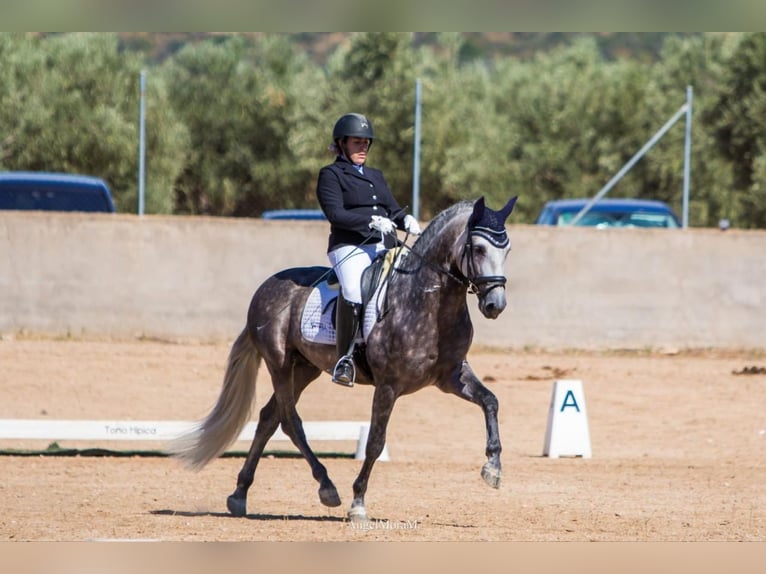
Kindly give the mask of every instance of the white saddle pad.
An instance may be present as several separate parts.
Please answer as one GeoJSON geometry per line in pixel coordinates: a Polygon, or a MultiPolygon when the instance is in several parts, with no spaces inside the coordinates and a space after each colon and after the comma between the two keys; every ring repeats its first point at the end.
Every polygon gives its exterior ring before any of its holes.
{"type": "Polygon", "coordinates": [[[304,307],[301,319],[301,334],[307,340],[315,343],[326,344],[335,344],[336,336],[334,321],[336,302],[339,290],[337,285],[330,286],[325,280],[313,288],[304,307]]]}
{"type": "MultiPolygon", "coordinates": [[[[334,319],[337,299],[339,292],[339,284],[328,285],[327,281],[323,281],[312,289],[303,310],[301,320],[301,334],[308,341],[321,344],[335,345],[336,339],[336,331],[334,325],[334,319]]],[[[364,311],[361,332],[356,342],[366,342],[368,336],[378,319],[380,307],[385,298],[388,282],[384,281],[376,287],[375,292],[364,311]]],[[[388,254],[390,265],[396,267],[408,253],[408,248],[391,250],[388,254]]]]}
{"type": "MultiPolygon", "coordinates": [[[[337,284],[331,286],[324,280],[312,289],[303,310],[301,318],[301,332],[304,339],[314,343],[336,345],[336,332],[334,324],[334,320],[339,289],[337,284]]],[[[365,309],[361,332],[356,342],[365,342],[377,319],[378,313],[376,302],[382,299],[385,288],[379,286],[375,295],[365,309]]]]}

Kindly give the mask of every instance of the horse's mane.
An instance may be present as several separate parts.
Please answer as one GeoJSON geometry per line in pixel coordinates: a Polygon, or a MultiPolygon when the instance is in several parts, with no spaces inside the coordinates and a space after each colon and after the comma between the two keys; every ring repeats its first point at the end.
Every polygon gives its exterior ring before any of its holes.
{"type": "Polygon", "coordinates": [[[415,252],[422,254],[430,250],[436,240],[442,233],[445,227],[457,217],[462,214],[471,212],[473,208],[473,202],[465,200],[457,203],[442,211],[433,218],[413,245],[412,248],[415,252]]]}

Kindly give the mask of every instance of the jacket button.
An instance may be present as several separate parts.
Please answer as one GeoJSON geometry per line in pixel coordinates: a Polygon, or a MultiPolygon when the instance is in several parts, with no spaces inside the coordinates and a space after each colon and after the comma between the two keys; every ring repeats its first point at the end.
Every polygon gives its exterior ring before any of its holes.
{"type": "Polygon", "coordinates": [[[372,209],[376,211],[378,208],[377,206],[373,206],[372,209]]]}
{"type": "Polygon", "coordinates": [[[372,195],[372,199],[375,200],[377,199],[377,196],[376,195],[372,195]]]}

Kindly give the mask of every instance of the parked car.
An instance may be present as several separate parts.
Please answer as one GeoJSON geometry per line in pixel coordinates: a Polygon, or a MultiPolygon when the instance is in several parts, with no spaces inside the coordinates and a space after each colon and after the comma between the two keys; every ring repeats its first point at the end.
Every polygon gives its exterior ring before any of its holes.
{"type": "Polygon", "coordinates": [[[262,213],[262,218],[266,219],[283,220],[327,220],[321,209],[278,209],[276,210],[267,210],[262,213]]]}
{"type": "Polygon", "coordinates": [[[42,172],[0,172],[0,209],[9,210],[79,211],[84,212],[115,212],[115,207],[110,189],[104,180],[96,177],[73,174],[42,172]]]}
{"type": "MultiPolygon", "coordinates": [[[[669,228],[681,228],[680,220],[670,206],[665,202],[654,200],[632,199],[600,199],[577,221],[576,226],[591,226],[600,228],[621,227],[669,228]]],[[[569,199],[546,202],[535,223],[541,225],[567,226],[574,218],[591,200],[587,199],[569,199]]]]}

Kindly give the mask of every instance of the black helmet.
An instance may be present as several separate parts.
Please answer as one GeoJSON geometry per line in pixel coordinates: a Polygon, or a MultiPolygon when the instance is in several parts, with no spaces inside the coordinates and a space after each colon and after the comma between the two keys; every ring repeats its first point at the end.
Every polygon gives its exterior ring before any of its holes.
{"type": "Polygon", "coordinates": [[[347,137],[353,137],[368,138],[372,141],[374,139],[373,132],[373,128],[371,122],[363,115],[355,113],[349,113],[339,118],[335,124],[333,131],[333,141],[337,141],[342,138],[347,137]]]}

